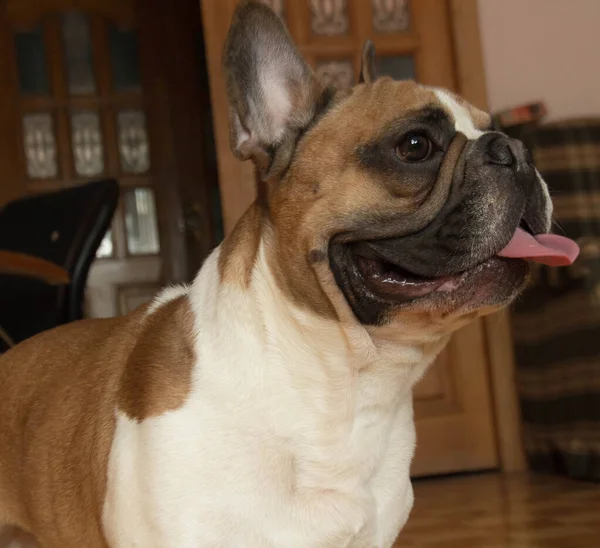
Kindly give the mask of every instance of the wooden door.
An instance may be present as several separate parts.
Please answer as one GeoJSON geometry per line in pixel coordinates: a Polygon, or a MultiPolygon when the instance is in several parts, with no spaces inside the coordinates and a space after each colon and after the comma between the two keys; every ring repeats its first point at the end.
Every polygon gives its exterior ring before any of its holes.
{"type": "MultiPolygon", "coordinates": [[[[376,47],[380,72],[398,79],[413,78],[422,83],[456,89],[456,80],[449,3],[442,0],[265,0],[285,22],[299,48],[323,80],[336,82],[338,86],[351,86],[357,79],[363,42],[371,38],[376,47]]],[[[482,322],[477,322],[456,334],[450,344],[415,390],[415,412],[418,440],[418,447],[413,467],[413,474],[421,475],[498,467],[485,346],[482,322]]],[[[237,162],[229,151],[226,96],[220,68],[221,51],[236,0],[202,0],[203,10],[222,198],[226,231],[230,230],[254,197],[253,171],[250,163],[237,162]]]]}
{"type": "Polygon", "coordinates": [[[167,4],[158,0],[0,0],[0,60],[6,65],[0,86],[0,138],[10,152],[0,159],[6,162],[11,155],[8,173],[0,173],[0,201],[21,195],[50,191],[100,178],[115,177],[121,185],[121,199],[111,227],[102,242],[89,275],[86,297],[86,315],[96,318],[126,313],[151,298],[165,282],[188,280],[191,276],[186,261],[186,227],[194,225],[196,254],[205,255],[211,247],[210,204],[202,175],[202,140],[197,138],[201,121],[201,98],[193,95],[198,86],[197,45],[191,38],[199,27],[200,10],[195,0],[178,0],[167,4]],[[182,191],[193,210],[188,213],[181,203],[182,191]],[[183,15],[190,5],[196,10],[192,17],[183,15]],[[174,34],[174,21],[179,23],[178,35],[174,34]],[[182,74],[174,74],[174,64],[182,74]],[[186,183],[195,178],[195,186],[186,183]]]}

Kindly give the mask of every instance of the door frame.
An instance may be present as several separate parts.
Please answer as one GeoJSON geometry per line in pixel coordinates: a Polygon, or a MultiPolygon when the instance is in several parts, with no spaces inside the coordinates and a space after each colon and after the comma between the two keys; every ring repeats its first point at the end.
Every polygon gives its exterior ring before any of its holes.
{"type": "MultiPolygon", "coordinates": [[[[514,346],[510,322],[510,312],[505,311],[485,317],[484,323],[492,401],[495,418],[496,436],[502,472],[524,471],[526,468],[521,427],[520,409],[516,385],[516,366],[514,356],[514,346]]],[[[453,34],[457,80],[460,94],[469,101],[484,110],[488,110],[487,90],[479,24],[478,0],[449,0],[453,34]]]]}
{"type": "MultiPolygon", "coordinates": [[[[495,432],[501,471],[506,472],[526,470],[522,440],[520,414],[515,378],[515,365],[509,313],[503,312],[486,317],[483,324],[485,334],[487,361],[491,386],[495,432]]],[[[487,93],[480,33],[477,0],[446,0],[449,5],[458,89],[459,93],[474,105],[487,110],[487,93]]],[[[253,168],[250,162],[241,162],[217,156],[224,229],[227,235],[255,196],[255,186],[240,183],[254,180],[253,168]]],[[[229,17],[237,0],[199,0],[201,4],[208,71],[212,74],[221,74],[221,50],[229,25],[229,17]]],[[[228,123],[228,108],[225,84],[223,78],[214,78],[211,83],[210,95],[213,108],[213,124],[215,141],[219,150],[229,146],[228,123]]]]}

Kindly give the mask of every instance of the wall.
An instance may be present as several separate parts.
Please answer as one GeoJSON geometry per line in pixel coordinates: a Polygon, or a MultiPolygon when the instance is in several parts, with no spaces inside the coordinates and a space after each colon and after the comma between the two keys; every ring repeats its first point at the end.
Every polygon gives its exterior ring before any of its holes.
{"type": "Polygon", "coordinates": [[[600,0],[479,0],[479,16],[489,103],[489,109],[493,111],[539,99],[545,100],[549,110],[548,120],[553,120],[579,116],[600,115],[600,0]]]}

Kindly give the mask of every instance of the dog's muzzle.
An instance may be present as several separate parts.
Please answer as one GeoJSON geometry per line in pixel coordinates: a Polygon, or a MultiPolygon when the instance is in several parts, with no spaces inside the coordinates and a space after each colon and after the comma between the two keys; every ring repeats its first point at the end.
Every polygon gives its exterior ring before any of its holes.
{"type": "Polygon", "coordinates": [[[381,303],[407,304],[425,298],[451,306],[468,303],[470,308],[508,301],[522,289],[527,272],[526,259],[555,265],[572,264],[578,253],[577,245],[565,237],[549,234],[551,204],[545,184],[534,167],[530,154],[521,142],[498,132],[486,132],[477,139],[467,140],[459,133],[447,149],[428,197],[416,213],[409,215],[400,214],[388,222],[376,221],[366,230],[344,235],[344,241],[332,240],[330,262],[338,284],[362,321],[380,321],[381,315],[374,319],[365,303],[371,303],[373,308],[381,310],[381,303]],[[383,237],[364,237],[365,232],[372,234],[379,229],[383,237]],[[392,229],[395,236],[387,236],[392,229]]]}

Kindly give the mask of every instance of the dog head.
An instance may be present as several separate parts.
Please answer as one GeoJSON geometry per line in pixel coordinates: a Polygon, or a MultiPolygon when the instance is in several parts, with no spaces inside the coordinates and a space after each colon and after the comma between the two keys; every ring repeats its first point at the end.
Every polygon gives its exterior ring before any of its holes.
{"type": "Polygon", "coordinates": [[[236,158],[254,161],[261,184],[257,206],[264,218],[263,231],[268,234],[271,266],[281,287],[295,301],[337,319],[351,316],[366,325],[391,325],[409,318],[421,328],[450,332],[467,318],[493,310],[510,302],[524,286],[528,269],[525,259],[537,255],[561,261],[574,254],[568,243],[553,235],[544,243],[532,236],[547,233],[550,228],[552,208],[548,192],[522,143],[491,129],[491,117],[450,92],[409,81],[396,81],[375,75],[372,44],[365,45],[360,83],[347,92],[322,86],[293,44],[281,20],[261,3],[242,2],[235,13],[224,52],[224,66],[230,103],[230,142],[236,158]]]}

